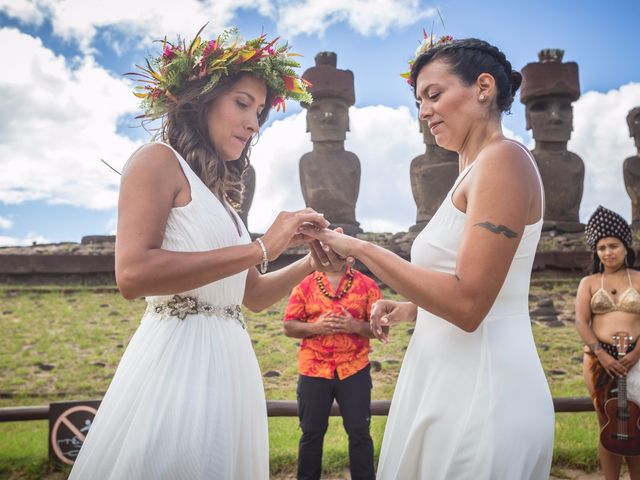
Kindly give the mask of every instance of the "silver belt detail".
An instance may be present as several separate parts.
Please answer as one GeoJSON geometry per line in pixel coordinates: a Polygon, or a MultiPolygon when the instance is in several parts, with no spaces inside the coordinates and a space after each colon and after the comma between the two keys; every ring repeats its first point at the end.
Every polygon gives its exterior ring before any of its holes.
{"type": "Polygon", "coordinates": [[[228,305],[224,306],[207,304],[201,302],[196,298],[188,296],[182,297],[178,295],[174,295],[167,303],[149,303],[147,308],[153,312],[160,315],[176,316],[182,321],[189,315],[201,314],[209,316],[216,316],[235,320],[246,330],[246,326],[240,305],[228,305]]]}

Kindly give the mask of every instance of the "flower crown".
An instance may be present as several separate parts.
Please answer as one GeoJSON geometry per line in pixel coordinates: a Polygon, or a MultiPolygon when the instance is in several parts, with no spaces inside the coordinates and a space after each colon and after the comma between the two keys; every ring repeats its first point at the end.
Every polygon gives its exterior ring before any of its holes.
{"type": "Polygon", "coordinates": [[[449,35],[443,35],[436,40],[433,33],[429,34],[423,28],[423,33],[424,39],[416,50],[413,57],[409,62],[409,71],[401,74],[401,77],[405,78],[412,87],[413,83],[410,76],[412,68],[416,60],[423,54],[435,47],[448,44],[453,42],[453,37],[449,35]]]}
{"type": "Polygon", "coordinates": [[[176,102],[189,82],[207,80],[198,95],[204,94],[213,88],[222,77],[243,72],[250,72],[261,78],[274,93],[273,105],[278,111],[285,108],[285,99],[291,99],[302,102],[311,103],[313,99],[307,88],[311,84],[303,79],[293,70],[301,65],[290,57],[301,56],[290,52],[288,44],[280,45],[276,43],[280,37],[268,42],[265,34],[242,43],[235,28],[226,30],[214,40],[203,41],[200,36],[205,24],[188,45],[179,37],[175,45],[163,39],[161,56],[146,59],[146,67],[136,65],[139,71],[126,73],[142,84],[135,87],[134,95],[142,99],[141,108],[145,113],[136,118],[158,119],[168,112],[170,104],[176,102]]]}

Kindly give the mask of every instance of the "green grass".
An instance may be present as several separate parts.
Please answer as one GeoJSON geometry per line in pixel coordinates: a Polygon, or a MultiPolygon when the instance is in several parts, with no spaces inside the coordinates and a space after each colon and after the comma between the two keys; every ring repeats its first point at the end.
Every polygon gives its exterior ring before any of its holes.
{"type": "MultiPolygon", "coordinates": [[[[28,405],[44,405],[52,401],[100,398],[107,388],[124,349],[136,328],[145,306],[142,300],[128,301],[108,289],[44,287],[36,289],[0,286],[0,407],[28,405]]],[[[282,313],[286,304],[285,300],[258,314],[246,312],[247,321],[262,372],[277,371],[279,376],[263,378],[267,399],[294,399],[297,377],[296,361],[297,341],[282,335],[282,313]]],[[[47,458],[48,423],[44,421],[0,423],[0,478],[22,479],[49,478],[65,478],[64,473],[54,474],[47,458]]],[[[581,341],[572,326],[568,324],[562,327],[532,326],[553,396],[586,396],[581,367],[581,341]]],[[[597,468],[597,427],[594,413],[566,413],[556,415],[556,437],[553,465],[590,470],[597,468]]],[[[410,335],[410,326],[400,326],[395,329],[387,346],[374,342],[371,360],[380,364],[380,371],[373,371],[372,399],[390,399],[410,335]]],[[[275,474],[291,474],[295,472],[299,432],[297,418],[269,418],[271,472],[275,474]]],[[[328,474],[340,473],[348,466],[347,441],[340,418],[332,418],[325,442],[323,469],[328,474]]],[[[537,279],[532,286],[532,294],[537,298],[552,296],[557,309],[570,318],[577,279],[537,279]]],[[[373,417],[371,430],[377,459],[387,417],[373,417]]]]}

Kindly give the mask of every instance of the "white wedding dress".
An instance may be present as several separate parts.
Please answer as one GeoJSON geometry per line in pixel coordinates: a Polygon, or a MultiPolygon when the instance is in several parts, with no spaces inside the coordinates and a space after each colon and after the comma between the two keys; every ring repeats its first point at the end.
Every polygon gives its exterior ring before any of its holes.
{"type": "MultiPolygon", "coordinates": [[[[425,479],[430,480],[548,480],[552,457],[554,422],[554,410],[548,386],[533,340],[528,308],[528,295],[531,270],[542,227],[542,220],[526,227],[503,286],[491,310],[475,332],[468,333],[419,307],[415,329],[405,356],[395,390],[381,449],[377,478],[385,480],[425,479]]],[[[412,262],[424,268],[454,274],[466,216],[454,206],[450,196],[473,164],[460,174],[442,205],[414,242],[411,254],[412,262]]]]}
{"type": "MultiPolygon", "coordinates": [[[[70,479],[119,480],[268,479],[269,464],[266,405],[261,374],[250,339],[239,318],[219,312],[219,306],[236,306],[242,303],[247,271],[178,295],[193,297],[206,304],[216,306],[211,312],[186,315],[184,319],[170,315],[166,304],[173,297],[146,297],[149,306],[123,356],[73,468],[70,479]]],[[[190,184],[192,201],[185,206],[171,209],[161,248],[174,251],[203,251],[251,242],[245,228],[240,236],[228,212],[180,156],[175,154],[190,184]]]]}

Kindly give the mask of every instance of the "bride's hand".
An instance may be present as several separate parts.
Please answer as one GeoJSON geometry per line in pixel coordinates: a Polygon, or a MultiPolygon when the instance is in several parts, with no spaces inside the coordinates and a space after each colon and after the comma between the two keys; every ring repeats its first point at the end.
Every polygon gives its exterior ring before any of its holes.
{"type": "Polygon", "coordinates": [[[406,322],[415,322],[417,314],[417,308],[412,302],[401,302],[390,300],[379,300],[374,303],[371,311],[370,320],[370,324],[371,330],[376,337],[383,342],[387,344],[388,338],[389,327],[396,324],[406,322]]]}
{"type": "Polygon", "coordinates": [[[273,261],[279,257],[285,249],[301,240],[299,229],[303,225],[314,225],[308,229],[319,228],[325,228],[329,226],[329,222],[320,214],[310,208],[306,208],[295,212],[281,212],[262,238],[266,248],[269,261],[273,261]]]}
{"type": "MultiPolygon", "coordinates": [[[[340,271],[344,269],[345,265],[345,259],[339,257],[334,251],[329,248],[323,248],[319,241],[311,238],[304,235],[307,239],[310,252],[310,267],[316,271],[340,271]]],[[[339,233],[343,232],[342,228],[340,226],[334,230],[339,233]]]]}
{"type": "Polygon", "coordinates": [[[344,259],[348,257],[354,257],[353,253],[356,249],[357,245],[362,241],[352,237],[341,233],[337,231],[333,231],[326,228],[318,229],[305,225],[300,228],[300,232],[303,234],[320,241],[326,253],[327,252],[332,251],[340,257],[344,259]]]}

